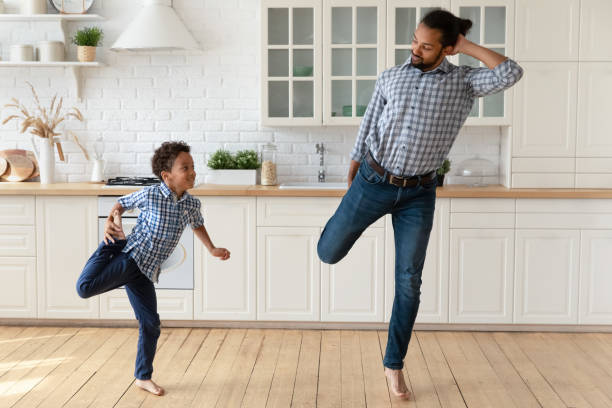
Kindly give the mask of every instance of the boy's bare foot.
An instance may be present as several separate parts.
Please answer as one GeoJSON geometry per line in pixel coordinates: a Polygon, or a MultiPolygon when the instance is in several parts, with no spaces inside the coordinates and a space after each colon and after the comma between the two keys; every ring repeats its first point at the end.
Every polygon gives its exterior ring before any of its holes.
{"type": "Polygon", "coordinates": [[[135,381],[135,385],[146,391],[147,391],[155,395],[160,396],[164,395],[165,391],[164,389],[156,384],[151,380],[144,380],[136,379],[135,381]]]}
{"type": "Polygon", "coordinates": [[[404,399],[410,399],[410,392],[405,382],[402,370],[396,370],[385,367],[385,374],[389,382],[391,390],[395,396],[404,399]]]}
{"type": "Polygon", "coordinates": [[[120,229],[120,231],[116,233],[115,237],[118,239],[122,240],[126,239],[122,226],[122,221],[120,213],[116,210],[113,213],[113,221],[116,226],[120,229]]]}

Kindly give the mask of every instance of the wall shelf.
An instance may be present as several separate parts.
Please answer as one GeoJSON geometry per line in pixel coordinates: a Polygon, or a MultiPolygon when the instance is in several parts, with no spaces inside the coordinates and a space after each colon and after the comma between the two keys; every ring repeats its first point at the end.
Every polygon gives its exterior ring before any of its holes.
{"type": "Polygon", "coordinates": [[[36,14],[32,15],[16,14],[0,14],[0,22],[21,22],[36,21],[40,22],[59,21],[79,21],[83,22],[92,21],[101,21],[105,19],[102,16],[94,14],[36,14]]]}

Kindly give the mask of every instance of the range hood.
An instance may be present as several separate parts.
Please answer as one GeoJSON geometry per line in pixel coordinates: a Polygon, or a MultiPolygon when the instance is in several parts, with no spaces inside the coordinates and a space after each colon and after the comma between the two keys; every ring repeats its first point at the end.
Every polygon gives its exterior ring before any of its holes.
{"type": "Polygon", "coordinates": [[[110,49],[114,51],[165,51],[188,50],[198,50],[199,46],[187,29],[172,7],[172,0],[144,0],[144,7],[135,18],[122,33],[110,49]]]}

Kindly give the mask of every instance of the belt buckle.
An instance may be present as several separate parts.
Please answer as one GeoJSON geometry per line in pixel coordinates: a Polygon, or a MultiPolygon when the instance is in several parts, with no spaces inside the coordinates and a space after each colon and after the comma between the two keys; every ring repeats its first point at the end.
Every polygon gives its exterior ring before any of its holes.
{"type": "Polygon", "coordinates": [[[407,179],[399,177],[396,176],[391,174],[390,177],[390,183],[396,186],[400,187],[406,187],[406,185],[407,179]]]}

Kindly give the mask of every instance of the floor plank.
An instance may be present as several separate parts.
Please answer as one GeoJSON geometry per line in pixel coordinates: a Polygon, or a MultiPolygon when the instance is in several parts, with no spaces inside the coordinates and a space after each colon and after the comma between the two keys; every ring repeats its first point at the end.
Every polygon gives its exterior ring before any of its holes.
{"type": "MultiPolygon", "coordinates": [[[[393,393],[391,387],[390,383],[387,379],[387,386],[391,407],[396,408],[396,407],[407,408],[413,408],[417,406],[416,402],[413,396],[414,392],[412,387],[411,380],[407,372],[406,368],[408,364],[412,364],[407,354],[403,371],[404,378],[411,395],[410,399],[404,399],[396,397],[393,393]]],[[[388,333],[389,332],[385,331],[378,332],[380,347],[380,353],[381,365],[385,355],[388,338],[388,333]]],[[[383,368],[384,371],[384,365],[383,368]]]]}
{"type": "Polygon", "coordinates": [[[318,382],[321,346],[321,331],[309,330],[302,332],[302,338],[298,364],[297,369],[292,403],[292,407],[305,408],[312,408],[316,407],[318,390],[318,382]]]}
{"type": "Polygon", "coordinates": [[[336,330],[327,330],[322,332],[320,359],[319,378],[317,400],[317,406],[322,408],[335,407],[340,407],[342,399],[342,378],[340,348],[340,332],[336,330]]]}
{"type": "Polygon", "coordinates": [[[362,365],[364,376],[364,388],[367,407],[390,407],[391,405],[387,384],[382,363],[380,347],[380,341],[378,337],[378,332],[374,331],[359,331],[362,365]]]}
{"type": "Polygon", "coordinates": [[[433,382],[422,352],[417,336],[413,334],[412,339],[409,345],[405,362],[405,375],[411,385],[413,398],[418,408],[439,408],[441,407],[435,386],[433,382]]]}
{"type": "Polygon", "coordinates": [[[275,370],[284,333],[280,330],[270,330],[265,332],[262,347],[256,361],[251,378],[247,387],[242,403],[242,407],[249,408],[262,408],[266,406],[267,401],[275,370]]]}
{"type": "Polygon", "coordinates": [[[273,377],[271,386],[266,405],[267,407],[284,408],[291,406],[292,399],[302,338],[302,332],[297,330],[285,330],[283,334],[283,339],[280,350],[276,369],[273,377]]]}

